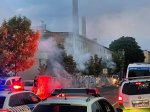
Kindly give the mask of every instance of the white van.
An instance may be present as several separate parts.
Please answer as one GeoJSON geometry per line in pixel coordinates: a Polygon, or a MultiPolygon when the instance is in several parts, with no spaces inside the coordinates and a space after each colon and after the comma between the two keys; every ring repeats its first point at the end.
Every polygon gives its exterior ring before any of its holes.
{"type": "Polygon", "coordinates": [[[126,79],[132,79],[141,77],[142,78],[146,77],[150,77],[150,64],[142,63],[132,63],[134,64],[129,64],[127,70],[126,75],[126,79]]]}

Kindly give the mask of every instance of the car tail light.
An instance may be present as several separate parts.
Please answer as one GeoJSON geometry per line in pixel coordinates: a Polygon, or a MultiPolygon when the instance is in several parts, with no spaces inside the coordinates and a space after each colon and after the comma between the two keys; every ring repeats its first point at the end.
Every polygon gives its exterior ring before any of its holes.
{"type": "Polygon", "coordinates": [[[13,85],[13,89],[18,90],[22,90],[23,88],[23,86],[19,85],[13,85]]]}
{"type": "Polygon", "coordinates": [[[12,111],[6,110],[0,110],[0,112],[10,112],[12,111]]]}
{"type": "Polygon", "coordinates": [[[57,97],[64,97],[66,95],[64,94],[61,94],[57,95],[57,97]]]}
{"type": "Polygon", "coordinates": [[[141,85],[143,83],[139,82],[135,82],[135,85],[141,85]]]}
{"type": "Polygon", "coordinates": [[[123,100],[122,96],[119,96],[118,99],[118,104],[121,105],[123,104],[123,100]]]}

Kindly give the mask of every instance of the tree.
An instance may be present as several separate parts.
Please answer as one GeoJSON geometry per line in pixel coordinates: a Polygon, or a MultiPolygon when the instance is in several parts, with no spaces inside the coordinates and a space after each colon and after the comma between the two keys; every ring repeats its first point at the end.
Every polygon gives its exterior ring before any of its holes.
{"type": "Polygon", "coordinates": [[[143,52],[138,44],[135,40],[135,38],[131,37],[126,37],[122,36],[122,37],[116,40],[112,41],[110,45],[109,44],[109,48],[113,51],[114,51],[113,56],[113,60],[116,64],[118,70],[116,71],[120,71],[120,70],[122,66],[125,72],[127,66],[128,66],[129,63],[139,62],[143,62],[144,60],[144,56],[143,52]]]}
{"type": "Polygon", "coordinates": [[[96,55],[93,56],[92,55],[90,59],[86,64],[86,69],[88,70],[88,74],[91,75],[98,76],[100,74],[101,70],[101,61],[103,60],[96,55]]]}
{"type": "Polygon", "coordinates": [[[15,16],[13,17],[7,21],[5,21],[3,22],[1,27],[0,28],[0,67],[2,72],[5,73],[11,72],[18,73],[19,71],[23,71],[30,68],[35,62],[35,54],[37,50],[40,34],[41,33],[32,31],[30,27],[31,27],[31,21],[25,17],[17,16],[19,17],[15,16]]]}
{"type": "Polygon", "coordinates": [[[63,61],[63,65],[66,71],[71,74],[75,73],[76,69],[76,63],[73,58],[73,56],[69,55],[68,56],[65,52],[64,54],[63,61]]]}

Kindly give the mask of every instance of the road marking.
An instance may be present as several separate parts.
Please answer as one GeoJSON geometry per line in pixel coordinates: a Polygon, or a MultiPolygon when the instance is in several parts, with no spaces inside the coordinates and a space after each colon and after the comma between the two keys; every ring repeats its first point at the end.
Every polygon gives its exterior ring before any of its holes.
{"type": "Polygon", "coordinates": [[[114,106],[118,103],[116,101],[112,106],[114,106]]]}

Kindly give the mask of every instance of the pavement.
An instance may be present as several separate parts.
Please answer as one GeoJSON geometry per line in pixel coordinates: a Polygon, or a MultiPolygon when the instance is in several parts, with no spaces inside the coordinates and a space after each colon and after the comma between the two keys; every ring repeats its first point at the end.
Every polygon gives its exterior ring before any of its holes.
{"type": "Polygon", "coordinates": [[[114,107],[115,108],[119,107],[118,106],[117,102],[118,92],[118,87],[116,86],[104,86],[99,88],[101,96],[106,98],[114,107]]]}

